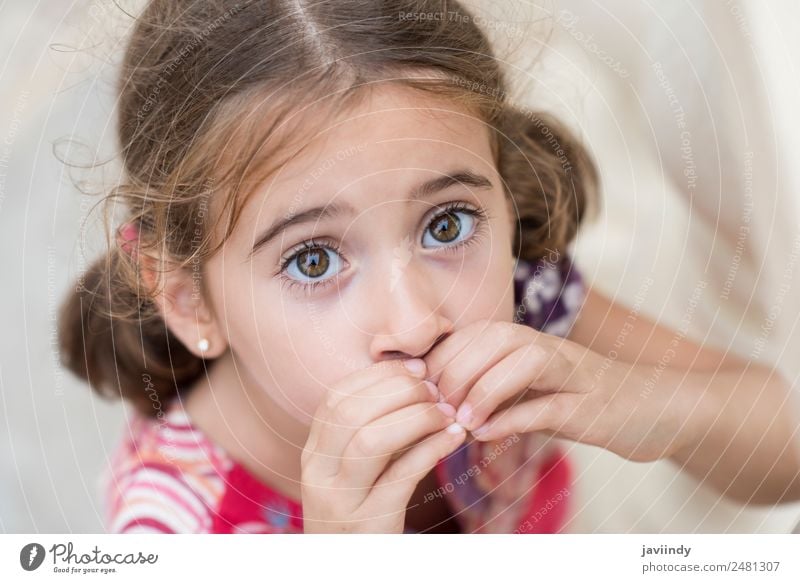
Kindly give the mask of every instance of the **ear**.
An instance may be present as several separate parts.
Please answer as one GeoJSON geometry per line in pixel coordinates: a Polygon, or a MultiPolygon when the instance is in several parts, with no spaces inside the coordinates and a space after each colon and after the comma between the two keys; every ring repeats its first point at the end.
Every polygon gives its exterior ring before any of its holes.
{"type": "Polygon", "coordinates": [[[196,274],[185,268],[174,268],[164,269],[155,258],[140,254],[140,271],[143,282],[151,290],[157,290],[153,298],[161,316],[172,334],[178,338],[188,350],[198,357],[206,359],[213,359],[222,355],[228,348],[227,339],[221,334],[221,327],[213,309],[208,300],[202,292],[202,281],[196,274]],[[202,352],[197,344],[203,339],[208,340],[208,349],[202,352]],[[157,289],[156,284],[160,282],[161,286],[157,289]]]}

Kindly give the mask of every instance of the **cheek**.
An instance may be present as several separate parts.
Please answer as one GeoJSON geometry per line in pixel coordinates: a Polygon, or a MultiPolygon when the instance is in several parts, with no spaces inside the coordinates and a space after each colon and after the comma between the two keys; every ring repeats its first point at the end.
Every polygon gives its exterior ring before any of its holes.
{"type": "Polygon", "coordinates": [[[448,281],[442,283],[449,291],[443,299],[447,316],[458,321],[460,326],[481,319],[489,319],[512,322],[514,310],[514,289],[513,284],[514,262],[510,244],[505,240],[509,232],[496,221],[490,225],[490,235],[485,237],[479,248],[474,248],[464,258],[463,262],[454,262],[448,281]]]}
{"type": "Polygon", "coordinates": [[[460,282],[452,289],[460,290],[457,295],[452,295],[448,300],[452,306],[463,306],[457,316],[460,322],[459,327],[463,326],[477,320],[486,319],[513,322],[514,310],[513,266],[511,253],[494,255],[494,249],[491,262],[480,270],[463,271],[460,282]]]}
{"type": "Polygon", "coordinates": [[[313,413],[326,396],[331,386],[344,377],[355,371],[368,366],[369,362],[362,362],[354,352],[359,345],[357,331],[340,316],[342,310],[321,310],[321,306],[305,305],[301,301],[291,310],[286,310],[287,321],[273,337],[275,363],[272,367],[285,389],[284,393],[293,397],[295,406],[309,415],[313,413]]]}
{"type": "Polygon", "coordinates": [[[358,367],[368,366],[346,351],[358,346],[353,330],[336,306],[311,298],[301,298],[286,293],[269,276],[261,276],[248,269],[238,273],[222,270],[225,263],[214,257],[209,266],[211,293],[221,332],[226,338],[240,368],[262,392],[290,415],[307,424],[324,396],[329,386],[358,367]]]}
{"type": "Polygon", "coordinates": [[[260,306],[236,314],[232,321],[246,324],[231,327],[231,345],[237,356],[251,372],[253,377],[270,398],[301,422],[307,423],[325,396],[328,388],[339,379],[368,364],[357,360],[356,356],[349,351],[358,346],[358,339],[351,336],[354,332],[334,305],[309,298],[284,297],[262,302],[260,306]]]}

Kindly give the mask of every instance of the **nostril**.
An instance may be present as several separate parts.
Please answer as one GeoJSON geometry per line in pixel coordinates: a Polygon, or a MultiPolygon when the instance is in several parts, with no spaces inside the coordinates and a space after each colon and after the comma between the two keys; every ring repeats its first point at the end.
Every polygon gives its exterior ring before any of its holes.
{"type": "Polygon", "coordinates": [[[428,349],[420,354],[413,354],[401,351],[386,351],[382,352],[382,356],[387,360],[403,360],[413,358],[423,358],[441,342],[447,338],[451,333],[447,332],[440,335],[428,349]]]}

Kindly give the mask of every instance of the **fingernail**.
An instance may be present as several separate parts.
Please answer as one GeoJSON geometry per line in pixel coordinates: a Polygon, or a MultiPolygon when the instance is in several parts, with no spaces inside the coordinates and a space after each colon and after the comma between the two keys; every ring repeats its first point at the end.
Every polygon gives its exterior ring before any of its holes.
{"type": "Polygon", "coordinates": [[[446,402],[439,402],[436,406],[446,415],[449,417],[456,417],[456,410],[454,406],[446,402]]]}
{"type": "Polygon", "coordinates": [[[408,359],[403,362],[408,371],[416,375],[421,376],[425,374],[426,368],[425,362],[421,359],[408,359]]]}
{"type": "Polygon", "coordinates": [[[466,427],[472,420],[473,416],[471,404],[467,403],[463,403],[460,407],[457,414],[456,418],[457,422],[466,427]]]}
{"type": "Polygon", "coordinates": [[[447,432],[452,434],[456,434],[460,433],[464,431],[463,427],[457,423],[451,423],[446,429],[447,432]]]}
{"type": "Polygon", "coordinates": [[[430,392],[432,397],[438,401],[439,401],[441,396],[437,386],[429,380],[425,380],[424,383],[430,392]]]}
{"type": "Polygon", "coordinates": [[[472,434],[476,436],[480,436],[484,434],[488,431],[489,427],[489,423],[484,423],[484,424],[477,428],[471,431],[472,434]]]}

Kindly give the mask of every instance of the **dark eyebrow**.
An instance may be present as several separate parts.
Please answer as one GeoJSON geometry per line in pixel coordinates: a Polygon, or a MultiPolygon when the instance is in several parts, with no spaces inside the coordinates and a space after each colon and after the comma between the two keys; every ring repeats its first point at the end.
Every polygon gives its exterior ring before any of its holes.
{"type": "MultiPolygon", "coordinates": [[[[309,222],[314,222],[346,214],[351,215],[356,214],[356,209],[347,202],[333,202],[324,206],[320,206],[304,210],[291,215],[287,214],[282,218],[276,220],[259,238],[248,255],[249,260],[260,248],[264,247],[289,227],[309,222]]],[[[459,184],[478,189],[489,189],[493,187],[492,182],[486,177],[469,170],[458,170],[423,182],[412,189],[408,200],[413,201],[423,199],[450,187],[459,184]]]]}

